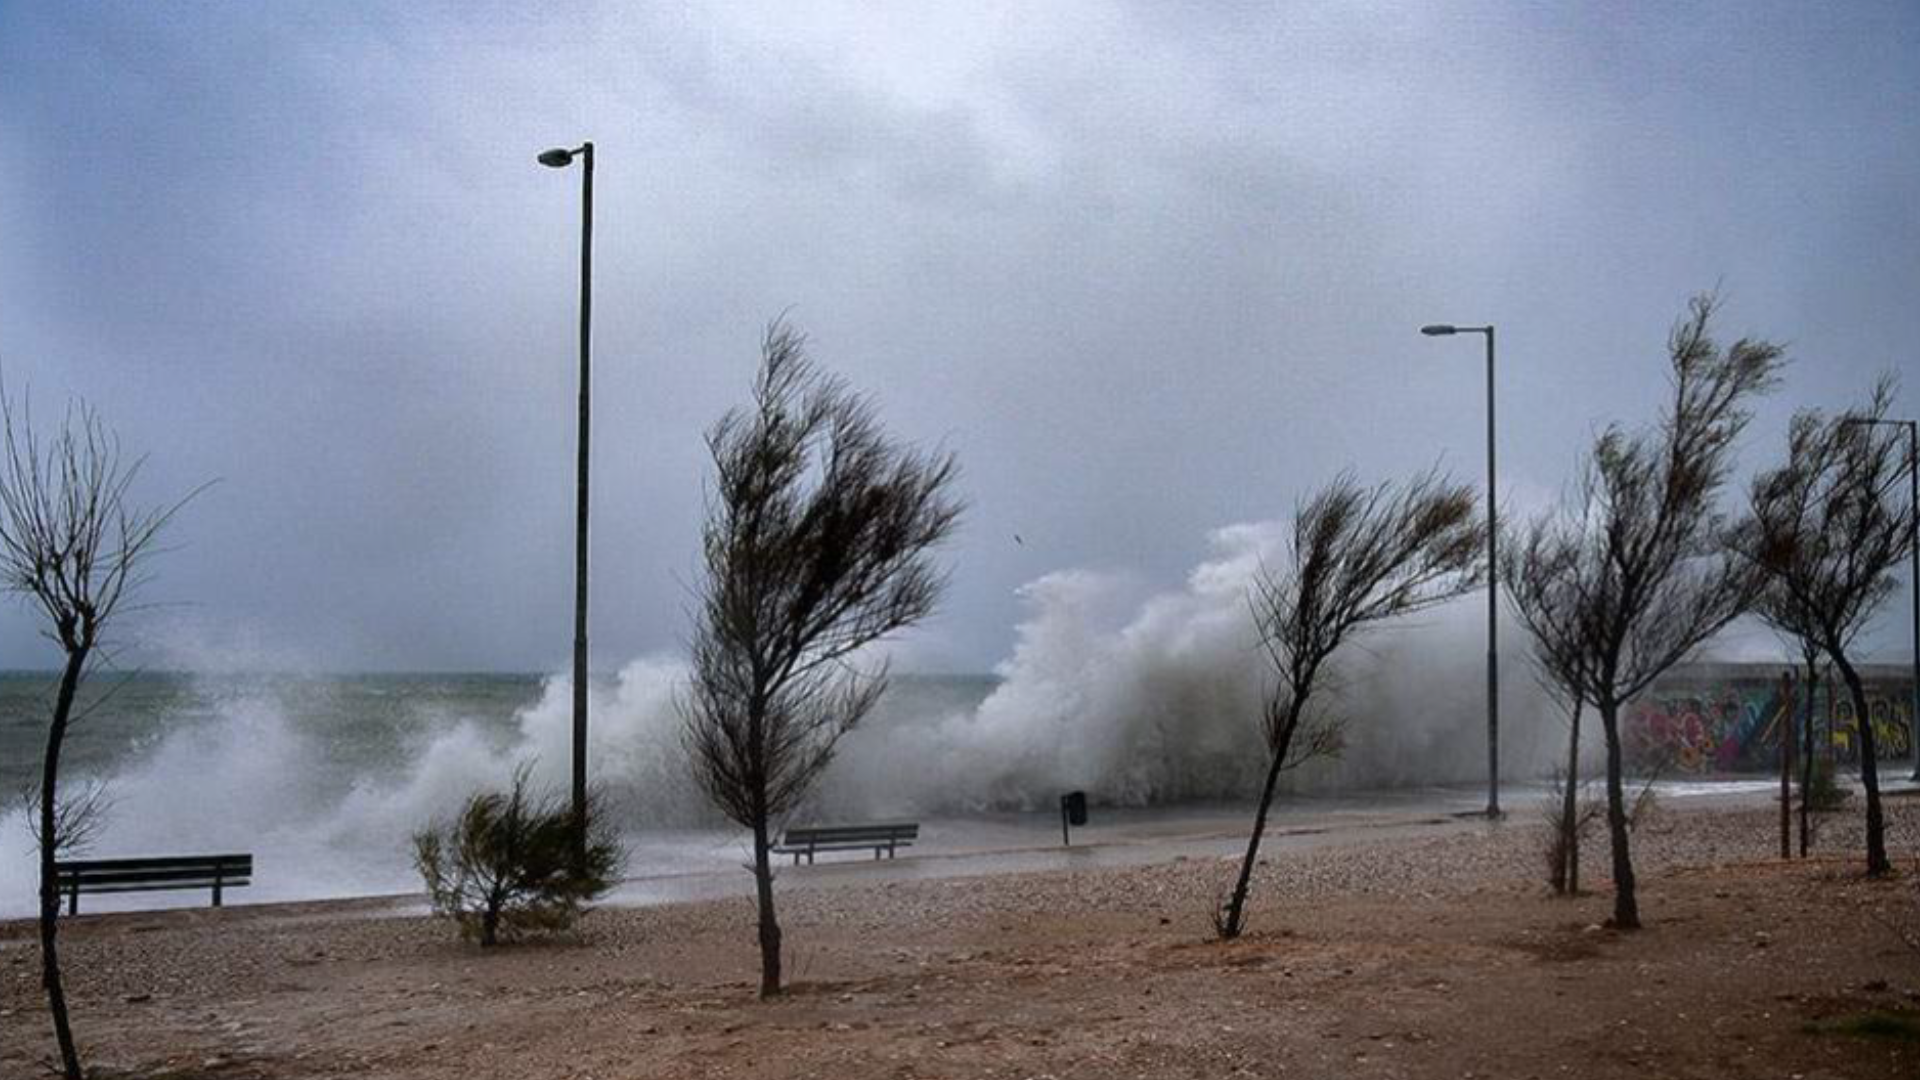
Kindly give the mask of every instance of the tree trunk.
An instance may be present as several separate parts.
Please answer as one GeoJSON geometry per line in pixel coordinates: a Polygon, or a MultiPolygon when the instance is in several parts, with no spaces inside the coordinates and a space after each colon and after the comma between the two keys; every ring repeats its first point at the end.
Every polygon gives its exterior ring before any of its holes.
{"type": "Polygon", "coordinates": [[[1780,755],[1780,809],[1779,836],[1780,856],[1782,860],[1790,859],[1792,854],[1792,780],[1795,744],[1792,721],[1795,712],[1792,699],[1793,686],[1791,670],[1782,679],[1781,705],[1778,716],[1780,755]]]}
{"type": "Polygon", "coordinates": [[[498,931],[502,902],[496,897],[490,897],[483,910],[481,923],[480,946],[491,947],[497,945],[498,931]]]}
{"type": "Polygon", "coordinates": [[[40,795],[40,939],[42,958],[42,980],[54,1024],[65,1080],[81,1080],[83,1075],[69,1019],[57,948],[57,936],[60,902],[56,869],[59,840],[57,833],[57,784],[61,752],[79,683],[91,648],[83,646],[69,652],[60,682],[46,746],[40,795]]]}
{"type": "Polygon", "coordinates": [[[1564,835],[1564,849],[1563,890],[1568,896],[1579,895],[1579,847],[1580,841],[1578,793],[1579,770],[1580,729],[1584,701],[1576,696],[1572,711],[1566,780],[1562,816],[1564,835]]]}
{"type": "Polygon", "coordinates": [[[781,931],[775,915],[769,836],[765,815],[760,815],[754,823],[754,872],[759,920],[758,934],[762,963],[762,977],[760,993],[763,998],[775,996],[781,992],[782,975],[781,958],[781,931]]]}
{"type": "Polygon", "coordinates": [[[1641,924],[1638,916],[1634,873],[1631,861],[1628,822],[1624,796],[1622,748],[1618,732],[1618,703],[1607,702],[1599,706],[1606,746],[1606,772],[1607,816],[1610,836],[1615,897],[1612,925],[1621,930],[1639,929],[1641,924]]]}
{"type": "Polygon", "coordinates": [[[1810,657],[1806,662],[1807,678],[1807,690],[1801,771],[1799,821],[1799,854],[1802,859],[1808,857],[1810,845],[1810,806],[1814,765],[1814,734],[1815,720],[1814,711],[1818,685],[1818,673],[1813,661],[1810,657]]]}
{"type": "Polygon", "coordinates": [[[1301,709],[1300,703],[1296,702],[1291,708],[1285,735],[1282,744],[1274,754],[1265,782],[1249,843],[1228,908],[1227,917],[1219,928],[1222,938],[1231,940],[1238,937],[1244,929],[1245,903],[1271,803],[1301,709]]]}
{"type": "Polygon", "coordinates": [[[1884,826],[1877,774],[1875,734],[1863,685],[1856,670],[1840,651],[1832,650],[1834,661],[1847,685],[1854,708],[1856,729],[1860,740],[1860,770],[1866,797],[1867,874],[1872,878],[1889,874],[1892,868],[1885,849],[1884,826]]]}

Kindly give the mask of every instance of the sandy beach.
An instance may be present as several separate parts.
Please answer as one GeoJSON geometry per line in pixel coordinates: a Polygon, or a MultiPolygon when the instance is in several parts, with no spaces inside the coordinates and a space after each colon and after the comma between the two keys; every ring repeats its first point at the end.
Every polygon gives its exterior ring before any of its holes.
{"type": "MultiPolygon", "coordinates": [[[[1175,853],[1156,863],[912,880],[880,877],[782,893],[792,992],[770,1003],[756,999],[751,903],[740,897],[595,910],[575,934],[486,951],[457,942],[449,927],[374,900],[82,916],[64,931],[80,1043],[103,1075],[155,1077],[1352,1077],[1908,1077],[1920,1066],[1920,798],[1889,799],[1897,878],[1873,883],[1859,878],[1857,813],[1828,817],[1813,860],[1778,862],[1774,811],[1755,796],[1729,803],[1663,805],[1635,836],[1648,929],[1631,935],[1607,931],[1603,840],[1588,849],[1589,895],[1556,900],[1538,883],[1540,826],[1525,812],[1497,825],[1455,820],[1274,854],[1257,877],[1251,934],[1229,945],[1209,940],[1208,909],[1233,869],[1221,856],[1175,853]]],[[[30,923],[0,924],[0,1075],[32,1076],[51,1051],[30,923]]]]}

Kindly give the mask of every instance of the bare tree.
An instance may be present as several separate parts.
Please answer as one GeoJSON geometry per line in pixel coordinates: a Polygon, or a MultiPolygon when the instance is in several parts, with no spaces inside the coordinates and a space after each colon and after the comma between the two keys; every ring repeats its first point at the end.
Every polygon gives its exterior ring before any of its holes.
{"type": "Polygon", "coordinates": [[[4,461],[0,461],[0,583],[34,607],[44,623],[43,632],[62,652],[63,662],[52,710],[38,788],[39,922],[43,983],[54,1024],[63,1074],[70,1080],[83,1075],[68,1015],[57,943],[59,904],[55,860],[98,822],[99,800],[93,793],[67,800],[59,789],[61,754],[82,685],[102,656],[105,631],[122,612],[163,527],[182,503],[159,509],[136,509],[127,498],[142,461],[126,459],[116,438],[91,408],[82,403],[71,406],[60,429],[44,444],[34,430],[29,407],[18,409],[0,388],[0,424],[4,429],[4,461]]]}
{"type": "Polygon", "coordinates": [[[1624,791],[1619,711],[1660,675],[1751,607],[1761,579],[1728,545],[1730,528],[1716,504],[1732,468],[1734,443],[1749,421],[1747,402],[1772,386],[1781,361],[1782,349],[1764,340],[1742,339],[1723,349],[1709,331],[1718,302],[1710,295],[1695,298],[1668,338],[1672,400],[1657,427],[1632,433],[1613,425],[1599,435],[1575,492],[1563,507],[1532,522],[1526,535],[1545,564],[1566,566],[1563,588],[1515,607],[1550,609],[1576,647],[1578,696],[1596,709],[1605,734],[1607,813],[1615,894],[1612,924],[1624,930],[1640,927],[1630,846],[1630,812],[1624,791]]]}
{"type": "Polygon", "coordinates": [[[1787,461],[1755,478],[1751,495],[1751,518],[1740,534],[1740,550],[1766,575],[1767,591],[1760,612],[1772,625],[1817,649],[1832,661],[1852,700],[1860,746],[1860,771],[1866,799],[1867,872],[1876,876],[1890,872],[1876,762],[1876,740],[1862,680],[1849,653],[1855,640],[1896,589],[1895,574],[1908,553],[1911,507],[1888,496],[1907,466],[1899,442],[1865,421],[1884,419],[1895,397],[1892,379],[1882,379],[1866,405],[1830,420],[1814,409],[1797,413],[1790,430],[1787,461]]]}
{"type": "Polygon", "coordinates": [[[695,777],[714,804],[752,832],[764,997],[781,989],[781,932],[775,916],[770,850],[775,826],[798,805],[832,759],[838,741],[870,711],[886,686],[885,666],[863,670],[855,664],[857,652],[931,614],[946,582],[930,555],[956,528],[963,506],[951,492],[958,470],[952,455],[916,453],[886,436],[869,401],[814,367],[805,354],[803,336],[777,321],[768,328],[751,406],[728,413],[706,437],[718,473],[704,531],[705,580],[699,591],[698,623],[692,644],[692,686],[683,704],[685,736],[695,777]]]}
{"type": "Polygon", "coordinates": [[[1281,573],[1261,571],[1250,596],[1257,633],[1276,682],[1264,702],[1262,726],[1271,759],[1248,846],[1234,889],[1215,922],[1220,937],[1232,939],[1244,930],[1246,899],[1279,775],[1287,769],[1339,750],[1341,720],[1314,706],[1330,657],[1357,633],[1383,621],[1417,612],[1478,587],[1485,578],[1479,556],[1485,536],[1472,489],[1430,471],[1407,482],[1366,488],[1344,474],[1312,496],[1296,514],[1289,563],[1281,573]]]}

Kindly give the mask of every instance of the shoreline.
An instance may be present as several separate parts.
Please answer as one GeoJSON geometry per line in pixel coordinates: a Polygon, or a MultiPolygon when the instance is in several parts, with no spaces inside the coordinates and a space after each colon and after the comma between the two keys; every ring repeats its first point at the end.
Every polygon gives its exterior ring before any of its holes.
{"type": "MultiPolygon", "coordinates": [[[[368,909],[387,901],[363,899],[103,915],[78,919],[62,933],[78,1032],[103,1075],[176,1078],[451,1077],[870,1077],[1351,1076],[1386,1065],[1385,1075],[1750,1075],[1761,1060],[1810,1077],[1910,1076],[1920,1052],[1814,1033],[1866,1013],[1920,1017],[1920,970],[1889,926],[1920,943],[1920,799],[1889,800],[1889,839],[1901,875],[1881,883],[1859,878],[1857,812],[1828,816],[1812,861],[1778,861],[1773,809],[1757,798],[1742,806],[1662,802],[1634,836],[1647,930],[1627,935],[1605,930],[1604,837],[1589,841],[1589,893],[1554,900],[1539,882],[1539,823],[1463,821],[1404,834],[1332,832],[1351,841],[1270,853],[1256,873],[1250,933],[1236,942],[1211,941],[1206,914],[1234,868],[1230,857],[910,880],[868,877],[847,888],[777,887],[791,986],[779,1000],[756,999],[752,900],[739,896],[593,910],[573,932],[483,951],[429,916],[368,909]]],[[[0,951],[0,1074],[33,1067],[48,1044],[31,941],[0,951]]]]}
{"type": "MultiPolygon", "coordinates": [[[[1091,826],[1075,830],[1071,846],[1059,845],[1057,819],[1049,812],[983,814],[932,819],[932,841],[904,851],[896,860],[873,860],[861,852],[840,852],[798,867],[776,859],[780,890],[855,888],[880,882],[936,880],[1148,865],[1193,859],[1237,857],[1245,847],[1253,809],[1212,803],[1155,808],[1096,807],[1091,826]]],[[[1286,853],[1484,825],[1472,787],[1445,786],[1330,797],[1303,797],[1276,806],[1263,843],[1263,853],[1286,853]]],[[[629,876],[593,906],[623,909],[749,896],[753,885],[739,865],[751,856],[742,845],[737,858],[712,858],[713,865],[629,876]]],[[[229,892],[223,910],[326,910],[330,904],[350,913],[427,915],[425,893],[414,889],[251,900],[243,889],[229,892]]],[[[1692,807],[1752,807],[1775,804],[1771,781],[1735,777],[1665,782],[1656,790],[1666,802],[1692,807]]],[[[203,892],[188,891],[87,896],[78,916],[62,916],[64,926],[107,916],[131,916],[207,908],[203,892]]],[[[1533,824],[1538,784],[1515,784],[1510,788],[1511,806],[1501,826],[1533,824]]],[[[36,917],[30,910],[0,917],[0,946],[20,934],[32,935],[36,917]]],[[[1920,786],[1900,782],[1883,789],[1885,796],[1920,795],[1920,786]]],[[[256,879],[272,870],[256,859],[256,879]]]]}

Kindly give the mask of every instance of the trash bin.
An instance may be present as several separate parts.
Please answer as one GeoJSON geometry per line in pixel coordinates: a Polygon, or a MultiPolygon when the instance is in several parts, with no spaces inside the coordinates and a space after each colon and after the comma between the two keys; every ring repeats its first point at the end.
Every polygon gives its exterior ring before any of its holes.
{"type": "Polygon", "coordinates": [[[1087,797],[1085,791],[1073,791],[1062,796],[1062,804],[1063,812],[1069,824],[1076,827],[1085,826],[1088,820],[1087,805],[1087,797]]]}

